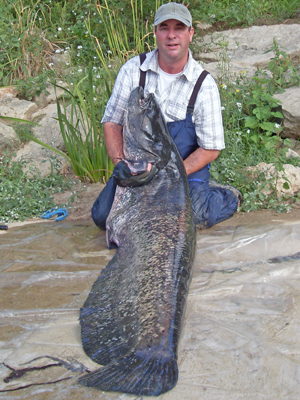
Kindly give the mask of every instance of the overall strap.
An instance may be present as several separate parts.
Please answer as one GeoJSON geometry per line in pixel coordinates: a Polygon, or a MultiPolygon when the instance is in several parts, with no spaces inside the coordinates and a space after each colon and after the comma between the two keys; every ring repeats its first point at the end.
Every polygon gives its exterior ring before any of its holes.
{"type": "MultiPolygon", "coordinates": [[[[141,86],[144,90],[145,85],[146,73],[145,71],[140,70],[140,75],[139,86],[141,86]]],[[[139,53],[140,61],[140,65],[142,65],[146,58],[146,53],[141,53],[140,55],[139,53]]]]}
{"type": "Polygon", "coordinates": [[[194,89],[190,98],[190,100],[187,109],[187,114],[193,114],[194,106],[198,93],[204,80],[209,73],[205,70],[200,74],[200,75],[194,87],[194,89]]]}

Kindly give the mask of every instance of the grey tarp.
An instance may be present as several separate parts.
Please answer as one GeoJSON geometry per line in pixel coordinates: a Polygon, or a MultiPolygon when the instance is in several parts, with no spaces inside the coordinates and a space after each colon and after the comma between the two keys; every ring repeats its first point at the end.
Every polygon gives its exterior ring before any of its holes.
{"type": "MultiPolygon", "coordinates": [[[[209,230],[197,232],[197,253],[179,350],[179,382],[171,392],[159,397],[164,400],[221,400],[300,399],[300,257],[280,258],[293,255],[300,251],[300,221],[286,222],[280,220],[268,225],[260,224],[218,225],[209,230]]],[[[11,228],[0,236],[0,362],[15,368],[40,366],[56,362],[45,358],[21,365],[40,356],[60,357],[66,364],[39,371],[29,371],[21,378],[5,384],[2,380],[11,373],[4,364],[0,365],[0,390],[72,377],[68,380],[46,385],[33,385],[21,390],[0,393],[0,399],[58,399],[100,399],[137,399],[137,397],[114,393],[106,393],[78,385],[76,380],[84,366],[90,369],[98,368],[83,352],[80,339],[79,309],[88,295],[91,286],[115,252],[106,250],[105,235],[90,223],[50,222],[11,228]]]]}

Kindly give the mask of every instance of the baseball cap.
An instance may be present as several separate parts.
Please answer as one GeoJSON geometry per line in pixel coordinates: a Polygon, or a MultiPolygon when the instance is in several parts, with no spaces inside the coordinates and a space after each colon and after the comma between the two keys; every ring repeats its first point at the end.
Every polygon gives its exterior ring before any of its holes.
{"type": "Polygon", "coordinates": [[[192,17],[187,7],[182,4],[173,2],[168,2],[170,3],[164,4],[157,9],[154,20],[154,26],[156,26],[165,21],[170,19],[174,19],[179,21],[185,24],[186,26],[191,27],[192,25],[192,17]]]}

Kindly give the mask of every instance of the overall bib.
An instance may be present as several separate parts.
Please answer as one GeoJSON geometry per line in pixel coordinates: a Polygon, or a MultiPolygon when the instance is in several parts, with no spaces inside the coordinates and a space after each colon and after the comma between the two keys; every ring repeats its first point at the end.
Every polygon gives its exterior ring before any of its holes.
{"type": "MultiPolygon", "coordinates": [[[[229,189],[216,186],[209,186],[210,173],[208,164],[200,170],[188,175],[189,190],[195,222],[198,228],[209,228],[216,224],[233,216],[238,206],[238,197],[229,189]]],[[[198,148],[195,126],[192,120],[192,116],[197,95],[204,80],[208,73],[207,71],[203,71],[197,81],[190,99],[185,119],[167,123],[168,130],[176,145],[183,160],[186,158],[198,148]]],[[[95,202],[91,211],[92,217],[96,225],[105,230],[105,224],[113,202],[116,188],[116,185],[113,178],[111,177],[95,202]]],[[[139,86],[144,88],[145,84],[146,72],[141,70],[139,86]]],[[[141,65],[145,59],[145,54],[140,54],[141,65]]]]}

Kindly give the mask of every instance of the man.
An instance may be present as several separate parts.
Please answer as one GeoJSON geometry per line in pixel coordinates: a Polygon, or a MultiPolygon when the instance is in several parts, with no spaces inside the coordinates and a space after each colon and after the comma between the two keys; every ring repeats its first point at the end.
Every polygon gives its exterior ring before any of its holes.
{"type": "MultiPolygon", "coordinates": [[[[132,176],[125,162],[120,160],[124,159],[122,133],[124,121],[124,114],[131,91],[138,86],[142,84],[146,96],[153,92],[166,120],[169,131],[174,140],[183,159],[188,179],[190,193],[195,221],[199,228],[208,228],[232,216],[236,210],[241,199],[241,194],[238,190],[230,186],[223,186],[210,182],[209,164],[217,158],[220,151],[225,147],[222,120],[220,98],[216,83],[193,58],[189,48],[194,32],[191,15],[189,11],[184,5],[172,2],[163,5],[156,11],[154,23],[157,47],[154,51],[147,53],[144,61],[139,57],[135,57],[128,61],[121,69],[116,80],[112,95],[108,102],[102,122],[104,126],[104,136],[108,154],[118,170],[118,174],[131,179],[134,185],[143,184],[150,180],[155,172],[148,163],[149,174],[143,182],[139,182],[139,176],[132,176]]],[[[92,216],[96,225],[105,229],[105,222],[112,204],[116,186],[112,177],[107,184],[94,204],[92,211],[92,216]]]]}

